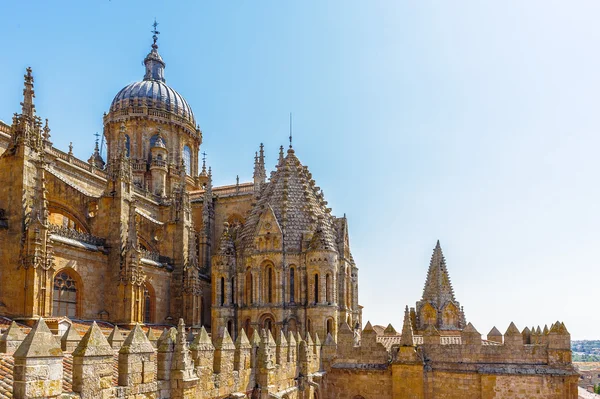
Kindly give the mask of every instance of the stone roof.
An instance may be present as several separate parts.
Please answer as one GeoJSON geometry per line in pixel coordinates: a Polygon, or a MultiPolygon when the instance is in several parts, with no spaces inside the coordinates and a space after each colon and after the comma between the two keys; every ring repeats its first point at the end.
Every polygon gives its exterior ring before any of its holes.
{"type": "Polygon", "coordinates": [[[448,302],[452,302],[456,303],[456,301],[450,279],[446,264],[439,241],[438,240],[432,256],[423,293],[423,301],[432,302],[441,305],[448,302]]]}
{"type": "Polygon", "coordinates": [[[269,182],[264,185],[248,218],[241,233],[241,242],[243,250],[247,251],[253,249],[253,242],[257,232],[262,215],[270,206],[284,234],[285,251],[301,252],[305,233],[313,233],[318,232],[312,244],[317,249],[323,249],[337,252],[336,235],[331,214],[320,188],[316,186],[311,174],[306,166],[303,166],[295,154],[293,149],[289,149],[287,155],[272,174],[269,182]]]}

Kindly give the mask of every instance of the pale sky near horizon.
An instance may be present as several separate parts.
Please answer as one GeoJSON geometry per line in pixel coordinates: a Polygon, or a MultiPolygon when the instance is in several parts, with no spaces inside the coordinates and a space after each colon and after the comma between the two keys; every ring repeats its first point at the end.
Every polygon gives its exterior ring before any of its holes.
{"type": "Polygon", "coordinates": [[[86,160],[94,147],[94,133],[102,131],[102,116],[116,93],[124,86],[143,77],[142,60],[151,47],[151,24],[156,16],[159,23],[159,51],[166,62],[165,81],[188,100],[205,135],[201,151],[206,151],[217,185],[251,180],[254,153],[264,141],[270,171],[275,166],[279,145],[287,143],[289,111],[294,114],[294,147],[300,160],[308,166],[336,215],[348,214],[352,249],[359,270],[360,302],[364,307],[363,322],[401,327],[404,305],[414,306],[421,295],[433,246],[440,239],[456,295],[468,319],[484,335],[495,325],[503,333],[513,320],[520,329],[563,320],[574,339],[600,339],[600,261],[595,255],[600,239],[599,184],[600,3],[596,1],[367,1],[335,0],[273,1],[27,1],[5,0],[1,5],[0,119],[8,122],[20,108],[24,68],[33,67],[38,115],[49,119],[54,145],[65,150],[72,140],[75,155],[86,160]]]}

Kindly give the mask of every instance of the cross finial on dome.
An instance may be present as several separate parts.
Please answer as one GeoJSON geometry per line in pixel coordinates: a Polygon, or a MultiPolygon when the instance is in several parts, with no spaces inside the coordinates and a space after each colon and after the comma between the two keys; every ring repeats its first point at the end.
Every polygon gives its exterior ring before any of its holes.
{"type": "Polygon", "coordinates": [[[152,39],[153,37],[153,43],[152,48],[156,49],[157,47],[158,49],[157,42],[158,36],[160,33],[157,29],[158,24],[155,17],[154,21],[153,25],[152,25],[154,29],[150,32],[153,33],[152,39]]]}

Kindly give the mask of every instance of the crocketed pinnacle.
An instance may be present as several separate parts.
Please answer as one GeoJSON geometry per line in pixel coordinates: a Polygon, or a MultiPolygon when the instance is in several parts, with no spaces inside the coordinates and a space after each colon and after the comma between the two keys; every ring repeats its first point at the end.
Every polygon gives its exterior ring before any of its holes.
{"type": "Polygon", "coordinates": [[[302,248],[302,240],[307,232],[315,232],[318,228],[318,219],[322,219],[320,227],[319,239],[324,247],[335,250],[336,246],[335,230],[333,224],[333,218],[330,214],[330,209],[326,208],[326,204],[307,167],[303,166],[295,154],[293,149],[289,149],[286,156],[260,192],[255,205],[252,209],[241,233],[243,251],[252,250],[255,237],[261,217],[265,211],[270,206],[283,233],[283,243],[285,251],[300,252],[302,248]]]}
{"type": "Polygon", "coordinates": [[[22,110],[21,115],[31,118],[34,118],[35,114],[35,110],[34,99],[35,95],[34,90],[34,79],[32,75],[32,71],[31,67],[27,67],[24,77],[23,102],[21,102],[22,110]]]}
{"type": "Polygon", "coordinates": [[[433,252],[423,293],[423,301],[431,302],[436,304],[440,307],[447,302],[456,302],[448,271],[446,266],[445,259],[443,255],[439,240],[438,240],[433,252]]]}
{"type": "Polygon", "coordinates": [[[409,311],[408,306],[406,306],[401,336],[400,345],[403,346],[414,346],[414,339],[412,325],[409,311]]]}

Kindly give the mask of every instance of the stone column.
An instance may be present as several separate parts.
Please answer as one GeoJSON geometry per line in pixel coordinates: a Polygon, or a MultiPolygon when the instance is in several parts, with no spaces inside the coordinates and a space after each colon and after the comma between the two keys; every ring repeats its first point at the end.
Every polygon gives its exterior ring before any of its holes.
{"type": "Polygon", "coordinates": [[[73,352],[73,391],[79,393],[82,399],[91,399],[100,398],[105,399],[114,397],[114,390],[112,382],[113,372],[113,360],[114,352],[111,346],[96,323],[94,322],[79,343],[73,352]]]}
{"type": "Polygon", "coordinates": [[[59,398],[62,393],[63,386],[63,366],[62,361],[63,353],[58,342],[42,318],[40,318],[14,354],[14,370],[13,393],[15,399],[38,399],[59,398]]]}

